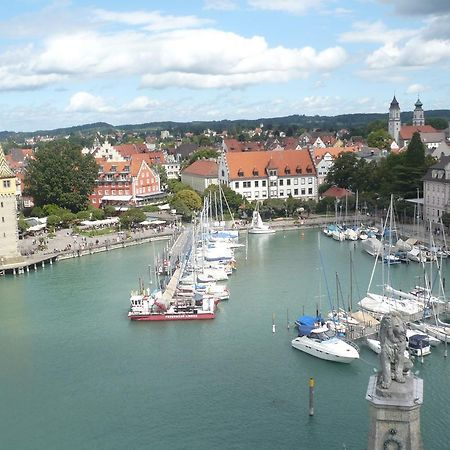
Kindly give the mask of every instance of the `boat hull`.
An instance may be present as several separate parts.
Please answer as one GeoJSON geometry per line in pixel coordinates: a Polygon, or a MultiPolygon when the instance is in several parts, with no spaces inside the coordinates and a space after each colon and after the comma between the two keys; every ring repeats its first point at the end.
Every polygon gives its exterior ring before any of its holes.
{"type": "Polygon", "coordinates": [[[250,234],[271,234],[275,233],[276,230],[272,229],[249,229],[248,232],[250,234]]]}
{"type": "Polygon", "coordinates": [[[168,321],[191,320],[207,320],[215,318],[215,313],[180,314],[176,314],[170,313],[166,314],[129,314],[129,319],[135,321],[168,321]]]}
{"type": "Polygon", "coordinates": [[[326,350],[326,347],[317,348],[309,342],[308,343],[309,339],[305,337],[299,337],[291,341],[292,347],[308,354],[316,357],[322,359],[334,362],[346,363],[350,363],[360,357],[356,350],[352,347],[348,350],[347,355],[343,354],[344,353],[337,354],[326,350]]]}

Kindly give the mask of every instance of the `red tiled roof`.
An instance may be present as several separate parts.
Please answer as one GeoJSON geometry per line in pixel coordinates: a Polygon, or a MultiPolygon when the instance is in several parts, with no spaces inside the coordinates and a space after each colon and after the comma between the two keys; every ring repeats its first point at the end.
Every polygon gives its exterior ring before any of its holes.
{"type": "Polygon", "coordinates": [[[302,175],[316,175],[316,171],[312,160],[309,151],[305,150],[286,150],[281,152],[254,152],[232,153],[227,153],[226,158],[229,170],[229,175],[230,179],[262,177],[267,176],[266,169],[270,163],[270,168],[277,168],[279,176],[286,176],[286,168],[290,170],[290,176],[300,174],[300,170],[302,175]],[[239,178],[238,172],[243,173],[239,178]],[[259,175],[254,175],[257,171],[259,175]]]}
{"type": "Polygon", "coordinates": [[[424,125],[422,126],[402,126],[400,129],[400,135],[401,139],[406,140],[410,140],[415,132],[424,133],[434,133],[438,131],[430,125],[424,125]]]}
{"type": "Polygon", "coordinates": [[[218,178],[218,165],[216,161],[210,160],[197,160],[182,171],[183,174],[196,175],[211,178],[218,178]]]}
{"type": "Polygon", "coordinates": [[[352,192],[344,188],[339,187],[335,186],[332,186],[321,195],[324,197],[340,198],[344,198],[347,196],[352,196],[353,194],[352,192]]]}
{"type": "Polygon", "coordinates": [[[245,142],[241,142],[235,139],[225,139],[224,142],[229,152],[239,152],[256,151],[260,151],[264,150],[263,145],[258,142],[249,141],[245,142]]]}
{"type": "Polygon", "coordinates": [[[148,147],[144,144],[121,144],[123,145],[118,145],[113,147],[120,153],[122,157],[126,158],[139,153],[143,153],[148,152],[148,147]]]}

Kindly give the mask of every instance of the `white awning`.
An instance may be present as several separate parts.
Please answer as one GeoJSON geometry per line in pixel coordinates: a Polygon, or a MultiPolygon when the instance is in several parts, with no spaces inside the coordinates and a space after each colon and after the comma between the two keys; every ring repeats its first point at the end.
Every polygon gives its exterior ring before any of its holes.
{"type": "Polygon", "coordinates": [[[101,200],[104,201],[129,201],[133,198],[132,197],[131,195],[104,195],[101,200]]]}

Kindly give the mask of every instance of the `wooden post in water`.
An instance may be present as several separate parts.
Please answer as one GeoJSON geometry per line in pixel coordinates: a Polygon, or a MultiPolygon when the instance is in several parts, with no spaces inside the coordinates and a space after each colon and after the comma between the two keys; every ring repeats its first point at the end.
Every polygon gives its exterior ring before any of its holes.
{"type": "Polygon", "coordinates": [[[273,312],[272,317],[272,333],[275,333],[276,331],[275,319],[275,315],[273,312]]]}
{"type": "Polygon", "coordinates": [[[287,330],[291,329],[290,328],[289,317],[289,309],[287,309],[287,330]]]}
{"type": "Polygon", "coordinates": [[[311,377],[309,380],[309,416],[314,416],[314,392],[315,382],[314,378],[311,377]]]}
{"type": "Polygon", "coordinates": [[[447,357],[447,334],[445,334],[445,346],[444,353],[444,357],[447,357]]]}

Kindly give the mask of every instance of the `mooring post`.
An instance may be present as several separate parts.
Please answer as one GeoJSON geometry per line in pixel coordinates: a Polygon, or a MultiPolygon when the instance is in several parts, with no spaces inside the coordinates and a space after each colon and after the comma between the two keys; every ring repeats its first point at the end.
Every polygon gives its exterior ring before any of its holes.
{"type": "Polygon", "coordinates": [[[309,380],[309,416],[313,416],[314,414],[314,394],[315,382],[314,378],[311,377],[309,380]]]}
{"type": "Polygon", "coordinates": [[[444,357],[447,357],[447,334],[445,334],[445,346],[444,353],[444,357]]]}

